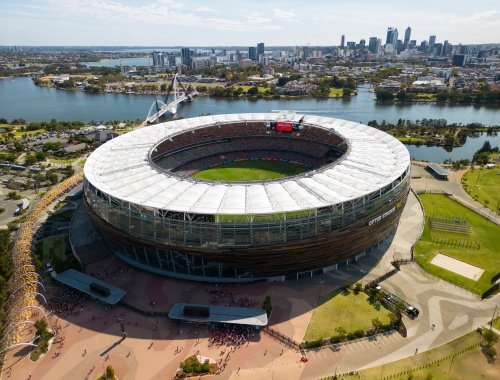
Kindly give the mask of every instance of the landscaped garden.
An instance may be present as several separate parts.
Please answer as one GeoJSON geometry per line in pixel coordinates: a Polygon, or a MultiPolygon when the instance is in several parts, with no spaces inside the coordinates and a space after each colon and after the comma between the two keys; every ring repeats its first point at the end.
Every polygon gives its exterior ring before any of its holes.
{"type": "Polygon", "coordinates": [[[414,248],[414,256],[416,261],[428,272],[449,282],[481,295],[493,286],[492,280],[495,275],[500,272],[500,262],[498,258],[500,243],[500,227],[464,206],[442,194],[421,194],[419,196],[424,208],[426,219],[424,230],[421,238],[414,248]],[[485,270],[479,279],[470,279],[454,272],[435,265],[430,262],[439,253],[485,270]],[[450,229],[430,228],[429,220],[433,219],[443,221],[449,221],[450,229]],[[456,221],[468,226],[468,233],[461,230],[454,231],[452,227],[456,221]]]}
{"type": "Polygon", "coordinates": [[[335,337],[342,338],[346,337],[350,338],[364,335],[365,331],[391,323],[391,312],[386,309],[378,302],[370,302],[368,295],[361,291],[357,285],[352,289],[346,289],[335,294],[320,299],[315,309],[310,323],[303,339],[308,342],[326,338],[335,337]]]}

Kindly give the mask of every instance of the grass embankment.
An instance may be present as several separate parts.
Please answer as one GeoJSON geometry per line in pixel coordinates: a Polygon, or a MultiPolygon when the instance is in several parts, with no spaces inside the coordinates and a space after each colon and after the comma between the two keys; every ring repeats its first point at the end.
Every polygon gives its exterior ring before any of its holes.
{"type": "MultiPolygon", "coordinates": [[[[380,379],[390,379],[399,380],[403,379],[424,380],[430,379],[435,380],[461,380],[480,379],[491,380],[500,378],[500,367],[497,362],[491,363],[483,353],[480,344],[481,336],[475,331],[444,345],[417,355],[380,366],[358,372],[358,375],[350,376],[345,375],[341,378],[352,380],[357,379],[365,380],[380,379]]],[[[496,350],[500,350],[500,343],[496,343],[496,350]]]]}
{"type": "Polygon", "coordinates": [[[424,207],[426,218],[433,216],[460,218],[464,219],[470,224],[470,233],[467,234],[431,229],[426,221],[422,236],[414,249],[414,255],[416,260],[426,271],[443,279],[477,294],[481,294],[492,286],[491,281],[492,277],[500,271],[500,262],[498,258],[498,247],[500,247],[500,227],[460,204],[441,194],[423,194],[419,196],[424,207]],[[432,264],[431,261],[438,252],[483,269],[485,273],[476,281],[472,280],[432,264]],[[480,249],[469,248],[474,246],[480,249]]]}
{"type": "Polygon", "coordinates": [[[499,212],[498,208],[500,203],[500,177],[498,168],[492,169],[476,169],[468,171],[462,178],[462,184],[464,188],[470,196],[485,206],[498,213],[499,212]]]}
{"type": "Polygon", "coordinates": [[[336,328],[343,328],[347,334],[360,330],[366,330],[372,328],[372,320],[376,318],[383,324],[389,323],[390,319],[390,312],[382,306],[377,310],[368,300],[368,296],[362,292],[357,293],[351,292],[347,294],[342,292],[337,294],[332,297],[328,296],[320,300],[314,311],[312,318],[304,337],[304,341],[309,341],[336,336],[338,333],[336,328]]]}
{"type": "Polygon", "coordinates": [[[310,169],[305,167],[288,162],[280,161],[256,160],[249,160],[245,161],[238,161],[199,171],[193,175],[194,178],[215,181],[235,182],[248,181],[257,181],[281,178],[302,173],[310,169]]]}

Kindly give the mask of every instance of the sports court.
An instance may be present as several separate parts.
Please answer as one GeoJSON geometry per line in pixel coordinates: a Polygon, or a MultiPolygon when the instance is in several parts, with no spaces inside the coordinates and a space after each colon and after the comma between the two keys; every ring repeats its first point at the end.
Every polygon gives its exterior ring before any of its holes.
{"type": "Polygon", "coordinates": [[[443,268],[475,281],[479,280],[484,272],[484,270],[475,266],[463,262],[442,254],[438,254],[432,259],[431,263],[435,265],[443,268]]]}

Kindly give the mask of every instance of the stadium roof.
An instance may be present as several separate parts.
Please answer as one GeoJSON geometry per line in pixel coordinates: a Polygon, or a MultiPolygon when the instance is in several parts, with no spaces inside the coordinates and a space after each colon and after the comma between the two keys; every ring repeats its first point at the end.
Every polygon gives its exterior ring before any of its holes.
{"type": "Polygon", "coordinates": [[[56,280],[70,287],[80,291],[104,303],[111,305],[115,305],[124,297],[126,293],[125,291],[110,284],[87,275],[86,274],[73,269],[69,269],[55,276],[55,280],[56,280]],[[107,297],[92,291],[89,287],[92,282],[108,289],[110,293],[107,297]]]}
{"type": "Polygon", "coordinates": [[[199,214],[230,215],[279,213],[318,208],[340,203],[370,194],[391,183],[405,172],[410,163],[410,156],[403,144],[388,134],[365,125],[345,120],[325,117],[295,114],[289,115],[288,120],[297,122],[303,118],[303,123],[333,130],[349,142],[349,149],[342,159],[335,163],[294,177],[264,182],[243,183],[209,183],[179,176],[174,173],[159,170],[150,163],[148,154],[156,144],[175,134],[219,123],[253,121],[273,121],[282,119],[282,115],[275,113],[229,114],[206,116],[172,121],[138,129],[111,140],[94,151],[86,161],[84,171],[86,179],[100,190],[118,199],[151,208],[199,214]]]}
{"type": "Polygon", "coordinates": [[[208,305],[194,304],[178,303],[173,306],[169,313],[169,318],[179,320],[202,323],[212,322],[217,323],[224,323],[255,326],[266,326],[268,322],[267,314],[262,308],[250,308],[232,307],[208,305]],[[209,312],[209,316],[207,317],[187,315],[184,314],[184,306],[190,306],[208,308],[209,312]]]}

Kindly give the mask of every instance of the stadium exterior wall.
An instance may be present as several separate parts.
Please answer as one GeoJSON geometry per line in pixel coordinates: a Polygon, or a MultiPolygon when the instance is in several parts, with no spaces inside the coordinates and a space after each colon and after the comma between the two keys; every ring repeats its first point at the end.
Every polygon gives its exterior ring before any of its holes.
{"type": "Polygon", "coordinates": [[[91,218],[102,232],[114,254],[131,264],[154,272],[174,277],[211,282],[241,282],[283,278],[298,278],[303,274],[322,273],[325,268],[348,261],[377,245],[389,235],[398,222],[409,192],[409,168],[400,178],[371,198],[365,197],[320,210],[312,210],[304,217],[256,222],[249,221],[235,222],[197,222],[162,218],[139,207],[113,198],[102,193],[86,181],[85,186],[85,200],[91,218]]]}

